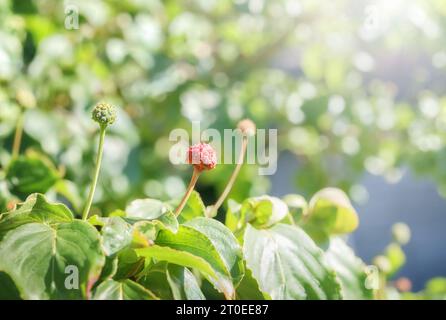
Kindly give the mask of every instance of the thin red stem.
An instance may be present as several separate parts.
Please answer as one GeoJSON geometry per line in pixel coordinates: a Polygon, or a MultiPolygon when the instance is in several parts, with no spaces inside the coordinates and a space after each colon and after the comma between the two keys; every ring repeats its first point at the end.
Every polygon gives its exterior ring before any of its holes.
{"type": "Polygon", "coordinates": [[[194,170],[192,175],[191,180],[188,187],[186,192],[176,210],[175,211],[175,216],[177,216],[177,218],[184,208],[195,186],[201,172],[194,167],[194,170]]]}
{"type": "Polygon", "coordinates": [[[234,170],[223,192],[215,204],[210,211],[208,217],[214,217],[217,213],[218,210],[221,206],[229,194],[233,186],[238,175],[243,164],[246,152],[248,140],[246,136],[243,136],[243,138],[240,152],[238,161],[234,170]]]}

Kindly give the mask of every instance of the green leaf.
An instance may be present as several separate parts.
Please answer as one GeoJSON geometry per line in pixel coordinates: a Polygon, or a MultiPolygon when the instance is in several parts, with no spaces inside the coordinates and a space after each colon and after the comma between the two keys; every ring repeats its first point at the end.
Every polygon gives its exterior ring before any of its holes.
{"type": "Polygon", "coordinates": [[[10,276],[5,273],[0,271],[0,300],[20,300],[20,293],[14,283],[10,277],[10,276]]]}
{"type": "Polygon", "coordinates": [[[243,202],[241,210],[242,212],[241,216],[246,218],[249,223],[257,228],[266,228],[271,226],[280,221],[286,217],[288,213],[288,207],[281,199],[265,195],[260,197],[250,198],[243,202]]]}
{"type": "Polygon", "coordinates": [[[341,190],[333,188],[326,188],[316,193],[309,202],[308,214],[304,226],[304,230],[308,232],[316,241],[321,242],[326,241],[329,235],[333,235],[349,233],[353,232],[357,227],[359,222],[357,214],[346,194],[341,190]]]}
{"type": "MultiPolygon", "coordinates": [[[[206,208],[198,192],[194,190],[191,194],[184,208],[181,213],[178,217],[179,222],[182,224],[194,218],[199,217],[205,217],[205,212],[206,208]]],[[[176,199],[170,203],[172,211],[177,207],[181,199],[176,199]]]]}
{"type": "Polygon", "coordinates": [[[86,298],[88,294],[87,290],[91,287],[98,278],[105,259],[101,248],[99,235],[95,228],[83,221],[74,221],[55,225],[50,225],[39,223],[30,223],[22,225],[8,232],[0,243],[0,270],[8,274],[14,282],[24,299],[79,299],[86,298]],[[77,288],[75,278],[70,280],[70,275],[74,276],[78,275],[78,284],[77,288]],[[78,271],[68,271],[67,267],[73,268],[78,271]]]}
{"type": "Polygon", "coordinates": [[[167,213],[169,209],[166,204],[161,201],[154,199],[140,199],[132,201],[127,207],[125,211],[126,211],[128,217],[137,219],[154,220],[162,216],[167,213]]]}
{"type": "Polygon", "coordinates": [[[308,205],[304,197],[301,196],[296,194],[289,194],[284,197],[283,200],[286,204],[288,206],[289,212],[290,217],[291,215],[291,220],[292,224],[295,224],[301,221],[303,217],[307,214],[308,209],[308,205]]]}
{"type": "MultiPolygon", "coordinates": [[[[156,237],[160,229],[168,229],[175,233],[178,229],[178,221],[174,214],[170,209],[169,205],[155,199],[139,199],[133,201],[127,206],[125,214],[122,218],[126,223],[130,224],[129,229],[133,234],[133,239],[135,246],[142,246],[142,247],[150,245],[156,237]]],[[[100,219],[96,222],[101,223],[100,219]]]]}
{"type": "Polygon", "coordinates": [[[244,275],[243,254],[242,249],[234,235],[223,224],[216,220],[207,218],[196,218],[189,221],[184,225],[191,227],[207,236],[225,264],[226,269],[229,271],[233,282],[236,287],[239,284],[244,275]]]}
{"type": "Polygon", "coordinates": [[[252,272],[253,276],[257,280],[262,291],[266,292],[274,299],[282,300],[287,299],[341,299],[341,288],[335,273],[324,261],[323,252],[302,229],[298,227],[282,224],[278,224],[271,228],[259,230],[249,225],[245,232],[243,248],[247,266],[252,272]]]}
{"type": "Polygon", "coordinates": [[[134,249],[129,248],[125,248],[119,252],[117,256],[118,260],[116,272],[113,277],[116,280],[120,280],[129,278],[138,274],[144,269],[144,262],[145,262],[143,257],[139,257],[134,249]]]}
{"type": "Polygon", "coordinates": [[[202,292],[197,282],[197,280],[191,271],[186,268],[177,265],[169,264],[167,267],[167,279],[173,294],[174,300],[205,300],[205,297],[202,292]]]}
{"type": "Polygon", "coordinates": [[[194,268],[201,272],[208,280],[221,291],[229,292],[232,288],[232,287],[226,278],[220,275],[218,271],[214,270],[213,266],[203,258],[185,251],[178,250],[163,246],[153,245],[149,247],[135,250],[140,256],[147,258],[152,258],[158,261],[164,261],[186,267],[194,268]]]}
{"type": "Polygon", "coordinates": [[[356,257],[352,249],[340,238],[334,238],[330,240],[329,246],[326,252],[326,261],[336,272],[340,281],[342,290],[342,294],[345,299],[352,300],[358,300],[373,299],[373,290],[366,288],[367,275],[366,272],[366,266],[360,258],[356,257]]]}
{"type": "Polygon", "coordinates": [[[45,193],[56,183],[59,178],[59,174],[52,163],[48,159],[41,155],[36,153],[30,153],[25,156],[19,156],[11,162],[7,170],[6,178],[11,192],[21,198],[25,197],[32,193],[45,193]]]}
{"type": "Polygon", "coordinates": [[[69,201],[76,212],[80,212],[82,209],[83,201],[79,193],[79,192],[78,188],[76,184],[68,180],[58,180],[54,186],[53,189],[59,194],[69,201]]]}
{"type": "Polygon", "coordinates": [[[156,245],[141,249],[135,250],[141,255],[159,260],[197,269],[221,292],[228,298],[234,297],[235,287],[240,281],[243,276],[242,253],[237,241],[227,228],[222,224],[213,219],[201,218],[197,218],[188,221],[186,225],[181,225],[177,233],[175,234],[168,230],[161,230],[155,242],[156,245]]]}
{"type": "Polygon", "coordinates": [[[228,207],[225,218],[225,224],[232,232],[236,232],[236,231],[241,229],[244,228],[245,219],[241,215],[241,204],[229,198],[228,203],[228,207]]]}
{"type": "Polygon", "coordinates": [[[112,217],[107,219],[107,221],[102,228],[101,232],[103,240],[103,244],[104,250],[107,256],[110,256],[115,254],[124,248],[130,245],[132,241],[133,227],[125,221],[119,217],[112,217]]]}
{"type": "Polygon", "coordinates": [[[132,201],[126,209],[126,216],[124,220],[130,223],[135,224],[142,222],[150,222],[157,226],[157,228],[165,228],[169,229],[174,232],[176,232],[178,228],[178,221],[173,213],[170,209],[168,205],[158,200],[154,199],[140,199],[132,201]]]}
{"type": "Polygon", "coordinates": [[[118,270],[118,258],[119,257],[116,256],[112,257],[106,257],[104,267],[103,267],[99,278],[97,282],[97,283],[101,283],[104,281],[112,279],[116,274],[118,270]]]}
{"type": "Polygon", "coordinates": [[[139,284],[131,280],[127,279],[122,281],[108,280],[99,285],[94,294],[93,299],[96,300],[156,300],[157,298],[153,293],[139,284]]]}
{"type": "Polygon", "coordinates": [[[167,265],[169,264],[163,261],[151,265],[149,269],[145,271],[143,276],[138,279],[138,283],[147,288],[152,292],[158,297],[163,300],[172,300],[174,299],[170,285],[167,278],[167,265]]]}
{"type": "Polygon", "coordinates": [[[15,210],[0,215],[0,241],[8,231],[16,228],[24,224],[35,222],[47,224],[51,224],[65,222],[69,222],[73,220],[73,215],[69,209],[65,205],[58,203],[49,203],[42,194],[33,194],[28,197],[24,203],[19,204],[15,210]]]}
{"type": "Polygon", "coordinates": [[[253,276],[251,271],[249,268],[245,268],[245,274],[241,282],[237,288],[236,292],[236,296],[238,300],[271,300],[271,297],[265,292],[261,290],[257,281],[253,276]]]}

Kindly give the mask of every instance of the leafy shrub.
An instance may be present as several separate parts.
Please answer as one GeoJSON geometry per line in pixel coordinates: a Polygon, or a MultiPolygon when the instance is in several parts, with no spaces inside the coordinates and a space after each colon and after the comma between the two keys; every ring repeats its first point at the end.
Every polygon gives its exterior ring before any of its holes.
{"type": "MultiPolygon", "coordinates": [[[[135,199],[125,209],[115,211],[103,216],[95,215],[88,217],[99,175],[106,130],[115,120],[114,107],[100,103],[93,109],[93,118],[100,126],[97,160],[89,195],[80,219],[65,204],[49,202],[44,193],[61,181],[53,165],[35,154],[13,157],[6,173],[9,190],[16,200],[32,190],[40,192],[29,195],[24,202],[12,201],[12,209],[0,215],[0,280],[2,284],[2,297],[29,299],[199,299],[214,298],[239,299],[372,299],[373,291],[367,288],[365,266],[341,237],[357,228],[358,217],[345,193],[331,187],[320,191],[307,204],[303,197],[291,195],[281,199],[267,195],[245,199],[240,204],[230,199],[225,225],[212,217],[218,209],[218,204],[206,208],[199,194],[193,190],[198,177],[216,166],[213,148],[204,144],[190,147],[189,160],[195,169],[191,183],[182,200],[135,199]]],[[[229,193],[239,172],[240,162],[229,180],[224,197],[229,193]]],[[[241,132],[246,138],[253,130],[245,130],[241,132]]],[[[243,143],[242,157],[247,149],[243,143]]]]}

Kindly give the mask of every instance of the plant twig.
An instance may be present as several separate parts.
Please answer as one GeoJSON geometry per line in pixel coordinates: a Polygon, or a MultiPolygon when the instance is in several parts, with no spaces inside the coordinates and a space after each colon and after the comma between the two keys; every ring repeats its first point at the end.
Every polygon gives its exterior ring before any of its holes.
{"type": "Polygon", "coordinates": [[[220,196],[216,203],[215,203],[210,211],[207,215],[208,217],[212,217],[216,216],[218,210],[221,206],[229,194],[233,186],[238,175],[243,164],[246,152],[248,140],[247,136],[244,135],[242,141],[241,148],[238,160],[235,168],[223,192],[220,196]]]}
{"type": "Polygon", "coordinates": [[[186,192],[176,210],[175,211],[175,216],[177,216],[177,218],[184,208],[195,186],[200,174],[200,171],[196,168],[194,167],[193,173],[188,187],[186,192]]]}
{"type": "Polygon", "coordinates": [[[99,145],[96,162],[94,176],[90,187],[90,191],[88,197],[87,202],[82,215],[82,219],[85,220],[87,219],[90,209],[92,204],[95,191],[98,180],[102,159],[104,142],[105,138],[106,130],[106,126],[101,126],[100,129],[100,134],[99,145]]]}
{"type": "Polygon", "coordinates": [[[20,150],[21,143],[23,134],[24,118],[24,114],[22,111],[18,119],[15,132],[13,144],[12,153],[12,159],[14,159],[18,157],[20,150]]]}

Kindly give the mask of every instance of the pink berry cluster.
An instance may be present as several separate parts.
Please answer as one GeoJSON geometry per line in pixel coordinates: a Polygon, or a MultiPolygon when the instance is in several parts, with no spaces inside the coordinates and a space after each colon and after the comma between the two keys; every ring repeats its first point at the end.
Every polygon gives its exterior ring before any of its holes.
{"type": "Polygon", "coordinates": [[[204,143],[200,143],[190,147],[188,151],[188,162],[193,165],[199,171],[210,170],[216,167],[217,161],[217,156],[215,151],[211,145],[204,143]]]}

